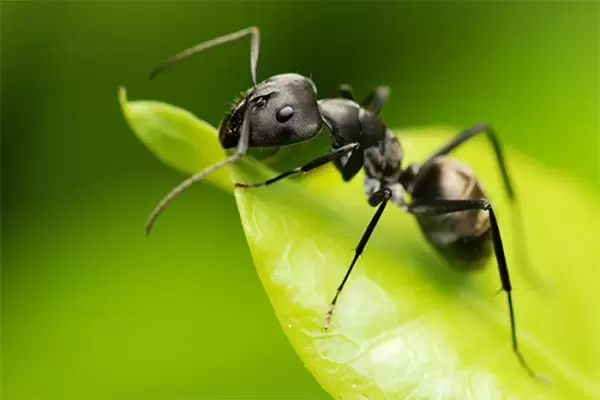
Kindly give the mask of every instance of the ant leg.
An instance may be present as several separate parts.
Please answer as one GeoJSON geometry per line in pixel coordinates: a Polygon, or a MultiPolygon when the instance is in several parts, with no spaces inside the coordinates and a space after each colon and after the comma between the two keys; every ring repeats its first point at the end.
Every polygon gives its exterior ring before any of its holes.
{"type": "Polygon", "coordinates": [[[359,242],[358,246],[355,250],[355,254],[349,268],[348,269],[331,302],[325,318],[324,329],[328,329],[336,303],[340,294],[354,267],[356,262],[363,251],[381,216],[388,202],[392,196],[392,191],[388,188],[383,188],[372,194],[369,198],[369,203],[373,206],[379,206],[369,223],[359,242]]]}
{"type": "Polygon", "coordinates": [[[510,322],[511,326],[512,348],[520,363],[529,374],[534,378],[543,381],[548,381],[547,378],[537,375],[534,370],[530,367],[521,353],[518,347],[515,318],[512,297],[511,293],[512,289],[501,237],[496,217],[492,207],[488,200],[449,200],[443,199],[426,202],[414,202],[406,206],[406,211],[416,215],[430,214],[437,215],[472,210],[486,210],[489,214],[492,232],[494,250],[503,289],[507,295],[510,322]]]}
{"type": "Polygon", "coordinates": [[[485,133],[492,146],[502,177],[505,190],[510,200],[513,202],[516,196],[507,170],[503,152],[495,131],[488,123],[481,123],[463,131],[458,134],[445,145],[437,151],[431,155],[422,163],[421,170],[425,170],[432,164],[433,164],[436,158],[447,154],[454,150],[469,139],[480,133],[485,133]]]}
{"type": "Polygon", "coordinates": [[[269,185],[274,183],[289,176],[301,173],[305,173],[339,158],[351,151],[356,151],[359,145],[358,143],[352,143],[343,146],[315,159],[304,165],[282,173],[268,180],[252,184],[235,183],[235,187],[246,188],[250,188],[269,185]]]}
{"type": "Polygon", "coordinates": [[[338,91],[340,95],[342,98],[354,101],[353,92],[352,87],[347,84],[343,84],[339,86],[338,91]]]}
{"type": "Polygon", "coordinates": [[[362,168],[364,164],[364,155],[362,151],[355,151],[350,154],[346,160],[339,158],[333,161],[335,166],[342,175],[342,179],[346,182],[350,181],[362,168]]]}
{"type": "Polygon", "coordinates": [[[181,183],[165,196],[157,205],[150,216],[146,225],[146,234],[149,234],[156,219],[162,212],[167,205],[189,187],[203,178],[210,173],[220,168],[233,163],[246,154],[248,147],[250,132],[249,126],[248,113],[246,113],[242,122],[240,139],[239,139],[236,152],[225,159],[216,163],[193,175],[181,183]]]}
{"type": "Polygon", "coordinates": [[[390,91],[388,86],[382,86],[378,86],[373,90],[369,94],[361,103],[361,106],[369,110],[378,115],[379,115],[383,106],[388,100],[390,91]]]}
{"type": "Polygon", "coordinates": [[[525,273],[527,277],[538,284],[542,283],[541,277],[537,276],[536,272],[528,267],[531,263],[528,256],[523,224],[520,208],[517,202],[514,188],[508,173],[504,156],[501,146],[496,133],[492,126],[487,123],[479,123],[459,133],[445,145],[426,159],[418,170],[420,170],[414,180],[415,183],[420,177],[425,175],[427,170],[434,162],[437,157],[445,155],[449,153],[471,138],[481,133],[485,133],[492,146],[502,177],[504,188],[511,204],[513,213],[512,222],[515,229],[514,241],[515,247],[523,264],[521,271],[525,273]]]}
{"type": "MultiPolygon", "coordinates": [[[[383,106],[387,101],[389,97],[389,87],[381,85],[382,86],[378,86],[368,94],[366,98],[360,103],[361,107],[368,109],[376,114],[380,113],[383,106]]],[[[353,91],[351,86],[347,84],[343,84],[339,86],[338,91],[342,98],[354,101],[353,91]]]]}

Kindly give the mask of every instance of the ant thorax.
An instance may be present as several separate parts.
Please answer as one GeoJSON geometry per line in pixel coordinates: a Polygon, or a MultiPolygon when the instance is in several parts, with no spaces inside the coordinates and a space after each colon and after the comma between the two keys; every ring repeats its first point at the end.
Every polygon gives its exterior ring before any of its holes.
{"type": "Polygon", "coordinates": [[[390,189],[392,193],[391,202],[399,205],[404,204],[404,189],[399,182],[399,178],[402,173],[401,165],[403,156],[403,150],[396,136],[390,129],[386,130],[385,139],[380,141],[374,146],[364,149],[364,169],[365,173],[364,184],[365,193],[369,198],[376,192],[385,186],[390,189]]]}

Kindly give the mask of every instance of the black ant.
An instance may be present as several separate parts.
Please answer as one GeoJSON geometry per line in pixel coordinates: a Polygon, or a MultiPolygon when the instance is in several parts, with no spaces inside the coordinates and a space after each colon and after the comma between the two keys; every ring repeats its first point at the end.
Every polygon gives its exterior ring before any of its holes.
{"type": "Polygon", "coordinates": [[[235,188],[250,188],[269,185],[289,176],[308,172],[333,161],[345,181],[350,181],[362,168],[365,174],[364,186],[369,205],[377,209],[360,240],[351,263],[326,313],[324,329],[328,328],[338,298],[357,260],[363,251],[389,200],[414,215],[426,239],[449,262],[462,264],[467,270],[483,267],[494,251],[503,289],[507,295],[513,350],[521,364],[532,377],[540,378],[526,362],[518,347],[510,279],[500,233],[494,210],[471,169],[460,161],[446,155],[474,136],[483,133],[492,144],[508,197],[514,202],[515,194],[509,178],[500,144],[492,127],[484,122],[463,131],[419,164],[411,164],[402,168],[403,149],[395,134],[380,120],[379,114],[389,95],[387,86],[376,87],[360,105],[354,99],[349,85],[340,86],[340,98],[317,99],[316,86],[310,79],[298,74],[290,73],[276,75],[257,83],[257,66],[259,54],[259,29],[255,26],[207,41],[183,51],[165,61],[150,73],[151,79],[172,65],[206,49],[234,41],[247,36],[251,37],[251,72],[253,87],[246,91],[219,125],[219,140],[224,149],[236,148],[235,152],[223,160],[190,177],[170,192],[155,208],[145,229],[148,234],[157,217],[167,204],[187,188],[208,174],[243,157],[249,148],[281,147],[314,138],[325,126],[331,133],[331,151],[303,165],[280,174],[266,181],[252,184],[235,183],[235,188]],[[413,198],[410,203],[405,201],[406,192],[413,198]]]}

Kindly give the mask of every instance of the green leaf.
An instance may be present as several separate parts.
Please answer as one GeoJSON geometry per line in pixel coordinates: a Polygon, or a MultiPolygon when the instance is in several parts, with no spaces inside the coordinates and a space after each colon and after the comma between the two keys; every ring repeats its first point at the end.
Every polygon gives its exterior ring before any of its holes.
{"type": "MultiPolygon", "coordinates": [[[[598,246],[598,197],[563,174],[553,171],[508,148],[508,162],[520,199],[531,266],[548,286],[533,285],[518,258],[513,239],[510,208],[505,199],[493,155],[483,137],[457,150],[453,155],[469,163],[478,174],[498,214],[510,267],[520,347],[535,370],[553,379],[549,386],[531,380],[512,353],[505,294],[494,295],[500,285],[494,259],[482,272],[465,275],[453,270],[426,244],[413,218],[394,206],[389,206],[339,299],[329,331],[322,330],[325,313],[353,255],[353,251],[374,210],[366,204],[360,176],[345,184],[332,166],[325,166],[310,174],[267,187],[233,191],[256,268],[283,329],[301,359],[326,390],[335,398],[433,398],[479,399],[512,397],[528,399],[540,398],[575,399],[600,397],[600,322],[597,309],[597,261],[592,251],[598,246]]],[[[121,102],[133,130],[166,163],[177,166],[178,156],[171,146],[163,148],[160,136],[181,138],[178,143],[189,143],[193,150],[180,148],[185,157],[196,156],[195,164],[185,161],[190,174],[224,157],[213,129],[178,108],[156,102],[121,102]],[[182,115],[191,122],[181,124],[182,115]]],[[[456,129],[440,127],[397,131],[410,160],[420,160],[455,134],[456,129]]],[[[229,192],[233,181],[254,182],[276,174],[276,170],[248,156],[229,169],[230,181],[220,176],[218,185],[229,192]]]]}

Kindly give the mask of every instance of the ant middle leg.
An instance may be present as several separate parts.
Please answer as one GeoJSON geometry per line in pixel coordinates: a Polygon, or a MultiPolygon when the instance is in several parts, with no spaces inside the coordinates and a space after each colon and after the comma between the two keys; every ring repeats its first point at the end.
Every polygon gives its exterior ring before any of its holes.
{"type": "Polygon", "coordinates": [[[358,245],[355,250],[355,253],[350,265],[331,302],[325,318],[324,329],[328,329],[337,300],[351,273],[358,259],[362,253],[382,214],[388,202],[392,197],[392,191],[388,188],[383,188],[373,193],[369,198],[369,203],[373,206],[380,205],[371,219],[360,240],[358,245]]]}
{"type": "Polygon", "coordinates": [[[488,211],[492,233],[493,246],[501,283],[507,297],[511,330],[512,348],[523,368],[534,378],[538,380],[547,382],[548,379],[537,374],[529,365],[520,351],[518,346],[515,317],[512,296],[512,289],[505,255],[499,228],[493,208],[488,200],[462,200],[441,199],[424,202],[422,201],[416,201],[405,206],[406,211],[415,215],[439,215],[463,211],[476,210],[483,210],[488,211]]]}

